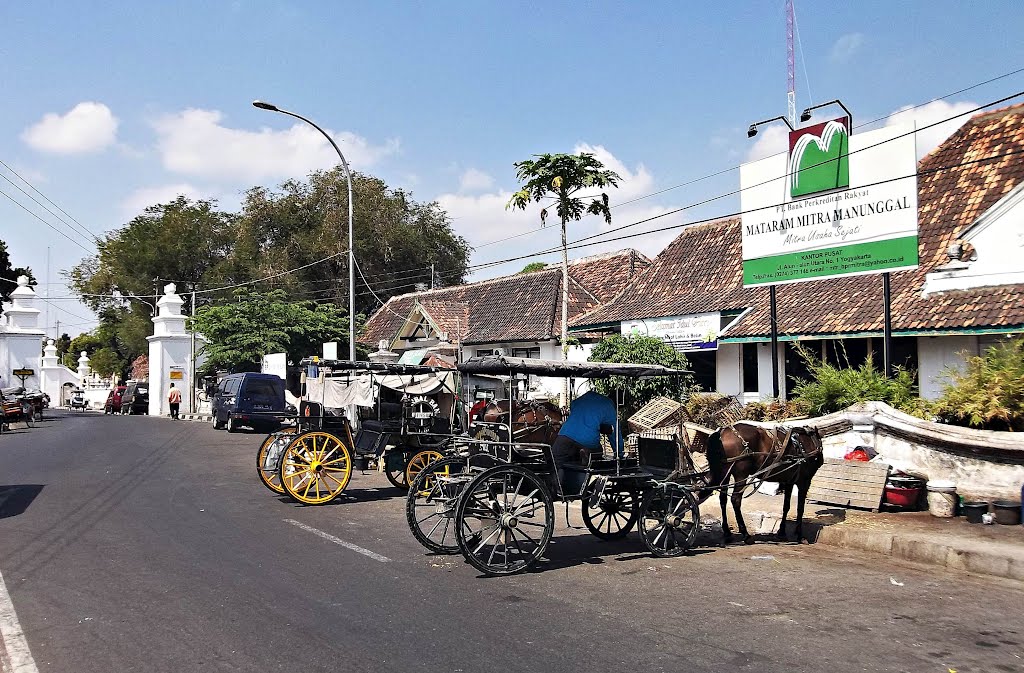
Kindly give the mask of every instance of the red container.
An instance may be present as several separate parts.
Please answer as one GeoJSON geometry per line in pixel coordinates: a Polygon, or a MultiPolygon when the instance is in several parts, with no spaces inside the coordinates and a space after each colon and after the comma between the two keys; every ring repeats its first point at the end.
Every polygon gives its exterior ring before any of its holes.
{"type": "Polygon", "coordinates": [[[912,509],[917,507],[922,491],[922,487],[897,487],[887,485],[884,490],[884,502],[890,505],[912,509]]]}

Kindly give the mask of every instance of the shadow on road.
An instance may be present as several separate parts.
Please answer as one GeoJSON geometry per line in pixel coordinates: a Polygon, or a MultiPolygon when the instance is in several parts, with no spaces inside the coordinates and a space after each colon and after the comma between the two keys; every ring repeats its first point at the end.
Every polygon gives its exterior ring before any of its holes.
{"type": "Polygon", "coordinates": [[[14,517],[23,513],[43,489],[44,485],[33,484],[31,485],[0,485],[0,518],[14,517]]]}

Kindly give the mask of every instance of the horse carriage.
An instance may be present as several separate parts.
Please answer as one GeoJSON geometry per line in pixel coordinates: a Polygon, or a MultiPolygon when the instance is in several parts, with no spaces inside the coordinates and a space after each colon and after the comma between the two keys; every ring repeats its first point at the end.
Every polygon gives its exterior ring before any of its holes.
{"type": "Polygon", "coordinates": [[[28,391],[20,387],[0,389],[0,430],[4,429],[8,423],[22,421],[30,427],[37,421],[41,421],[43,417],[43,411],[48,405],[49,397],[40,391],[28,391]]]}
{"type": "Polygon", "coordinates": [[[305,394],[299,405],[297,424],[268,435],[257,453],[257,471],[262,482],[272,491],[288,495],[303,504],[325,504],[344,492],[354,469],[365,469],[373,462],[396,487],[405,489],[425,466],[443,457],[454,434],[461,434],[463,415],[458,405],[457,374],[453,369],[435,366],[324,360],[303,360],[304,365],[316,367],[316,376],[307,377],[305,394]],[[346,409],[354,409],[359,416],[359,431],[354,437],[346,409]]]}
{"type": "MultiPolygon", "coordinates": [[[[803,466],[820,453],[820,440],[814,432],[792,429],[780,444],[772,431],[737,425],[723,438],[722,429],[704,436],[710,469],[698,470],[690,454],[693,444],[684,433],[669,437],[638,436],[632,456],[616,451],[590,455],[585,462],[556,464],[551,445],[558,430],[531,410],[511,404],[490,423],[505,424],[497,439],[478,436],[453,439],[449,456],[426,467],[411,484],[406,508],[408,525],[418,541],[435,553],[461,553],[471,565],[487,575],[510,575],[526,571],[541,559],[554,532],[555,502],[580,502],[583,523],[593,535],[606,540],[624,538],[635,526],[646,549],[657,557],[679,557],[693,546],[700,526],[699,504],[718,490],[724,511],[729,479],[735,480],[733,499],[742,533],[747,536],[739,512],[739,499],[752,479],[802,480],[808,470],[803,466]],[[733,437],[739,438],[740,450],[735,451],[733,437]],[[802,446],[797,436],[808,437],[802,446]]],[[[462,374],[516,377],[520,375],[598,379],[614,377],[640,378],[683,375],[689,372],[652,365],[550,361],[497,356],[470,359],[458,367],[462,374]]],[[[801,490],[800,514],[806,490],[801,490]]]]}

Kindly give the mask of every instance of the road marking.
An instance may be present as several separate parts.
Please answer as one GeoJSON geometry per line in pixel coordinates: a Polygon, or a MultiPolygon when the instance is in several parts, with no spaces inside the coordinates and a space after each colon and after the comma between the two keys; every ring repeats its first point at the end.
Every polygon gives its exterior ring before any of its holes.
{"type": "Polygon", "coordinates": [[[5,585],[2,574],[0,574],[0,642],[0,664],[4,664],[2,670],[14,673],[38,673],[38,669],[31,654],[28,644],[16,615],[14,607],[5,585]]]}
{"type": "Polygon", "coordinates": [[[282,521],[289,523],[329,541],[380,562],[391,562],[389,558],[349,542],[343,540],[326,532],[292,519],[285,519],[282,521]]]}

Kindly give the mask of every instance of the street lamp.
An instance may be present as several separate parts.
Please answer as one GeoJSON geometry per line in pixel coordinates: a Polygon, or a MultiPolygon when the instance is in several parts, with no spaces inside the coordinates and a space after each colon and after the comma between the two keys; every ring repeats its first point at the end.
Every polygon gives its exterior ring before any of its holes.
{"type": "Polygon", "coordinates": [[[772,118],[752,123],[748,128],[747,134],[749,138],[753,138],[758,133],[757,127],[771,122],[780,120],[786,123],[792,132],[794,129],[787,117],[783,116],[778,116],[772,118]]]}
{"type": "Polygon", "coordinates": [[[331,136],[314,122],[296,113],[281,109],[274,105],[260,100],[255,100],[251,105],[260,109],[279,113],[294,117],[311,125],[325,137],[337,153],[345,173],[348,189],[348,231],[349,309],[349,361],[355,361],[355,336],[354,267],[353,202],[351,174],[347,163],[340,149],[331,136]]]}
{"type": "Polygon", "coordinates": [[[849,122],[849,128],[852,130],[854,126],[852,113],[849,110],[839,99],[836,99],[831,101],[806,108],[802,113],[800,117],[800,122],[808,122],[811,118],[811,111],[820,108],[835,104],[842,108],[846,112],[849,122]]]}

